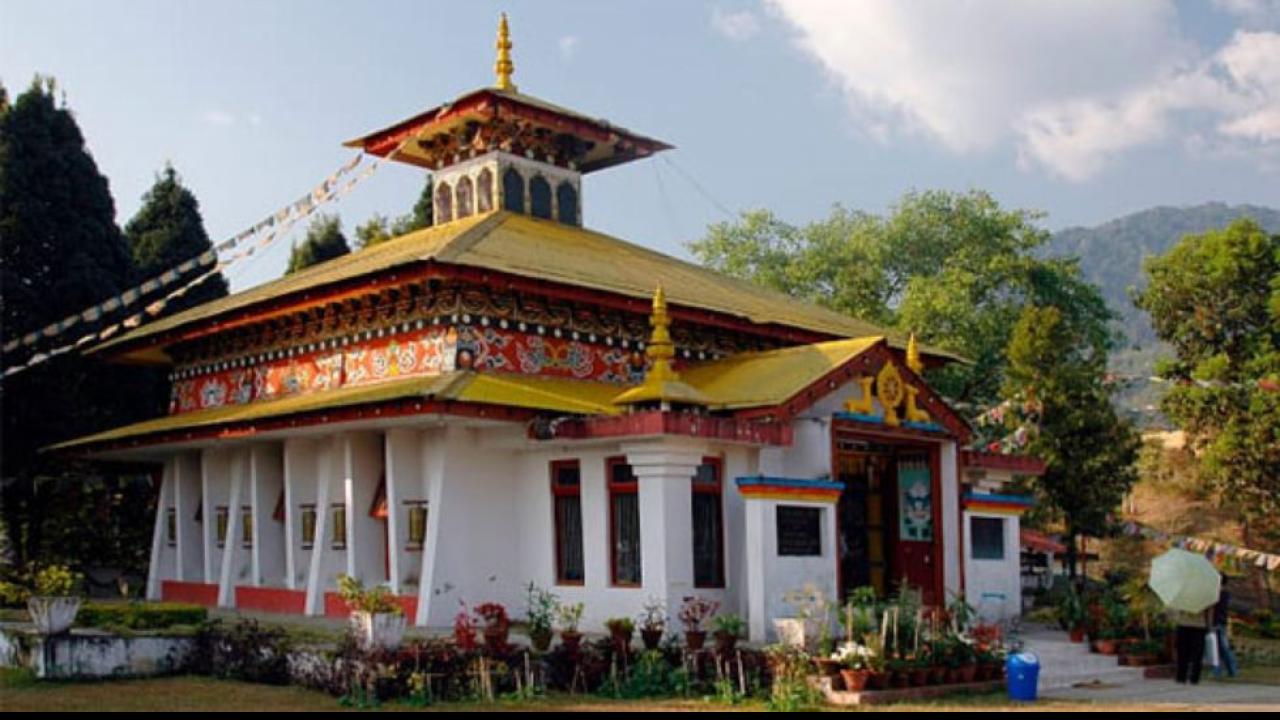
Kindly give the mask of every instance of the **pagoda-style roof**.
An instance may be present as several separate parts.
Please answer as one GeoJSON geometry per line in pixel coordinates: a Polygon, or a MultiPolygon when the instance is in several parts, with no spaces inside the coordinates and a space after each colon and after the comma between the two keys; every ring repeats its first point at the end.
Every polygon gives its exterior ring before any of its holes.
{"type": "Polygon", "coordinates": [[[348,141],[344,144],[383,158],[393,155],[395,160],[434,170],[485,152],[500,150],[548,161],[586,173],[648,156],[673,146],[612,124],[511,89],[488,87],[476,90],[390,126],[348,141]]]}
{"type": "MultiPolygon", "coordinates": [[[[450,268],[472,268],[607,293],[634,299],[649,299],[656,283],[663,285],[678,321],[681,309],[707,311],[763,326],[802,329],[822,339],[890,335],[874,325],[604,234],[502,210],[423,229],[156,321],[97,346],[93,351],[134,361],[164,363],[170,361],[162,348],[175,342],[368,291],[389,278],[407,275],[411,269],[437,269],[445,276],[450,268]]],[[[953,360],[957,356],[925,347],[924,353],[953,360]]],[[[905,337],[890,340],[895,347],[905,347],[905,337]]]]}

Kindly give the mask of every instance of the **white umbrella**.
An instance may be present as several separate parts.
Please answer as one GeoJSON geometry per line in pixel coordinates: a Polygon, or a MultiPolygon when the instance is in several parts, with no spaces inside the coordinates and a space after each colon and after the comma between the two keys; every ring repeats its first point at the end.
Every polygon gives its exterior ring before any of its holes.
{"type": "Polygon", "coordinates": [[[1191,613],[1197,613],[1216,603],[1219,597],[1221,577],[1218,571],[1205,556],[1175,548],[1167,551],[1152,561],[1148,585],[1169,608],[1191,613]]]}

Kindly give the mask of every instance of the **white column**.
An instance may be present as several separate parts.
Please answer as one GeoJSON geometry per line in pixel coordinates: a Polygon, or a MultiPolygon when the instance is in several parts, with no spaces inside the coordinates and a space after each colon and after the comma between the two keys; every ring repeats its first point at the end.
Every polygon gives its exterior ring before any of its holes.
{"type": "Polygon", "coordinates": [[[242,550],[241,505],[246,498],[249,470],[249,456],[247,450],[239,450],[232,455],[230,466],[230,491],[227,505],[228,509],[227,529],[222,550],[222,558],[218,592],[218,606],[228,608],[235,606],[235,586],[239,578],[244,554],[242,550]]]}
{"type": "Polygon", "coordinates": [[[175,457],[174,465],[175,475],[175,493],[174,504],[176,511],[177,538],[175,579],[179,581],[192,581],[203,578],[204,566],[204,543],[200,524],[196,522],[196,513],[202,499],[202,482],[201,463],[198,455],[184,453],[175,457]]]}
{"type": "Polygon", "coordinates": [[[316,520],[306,590],[305,613],[312,616],[324,614],[324,594],[326,587],[326,559],[331,551],[331,513],[330,509],[333,465],[332,458],[337,438],[330,442],[322,443],[316,454],[318,466],[315,476],[316,520]]]}
{"type": "MultiPolygon", "coordinates": [[[[746,557],[746,610],[749,640],[753,642],[762,643],[766,641],[768,634],[768,608],[766,578],[766,561],[769,550],[766,546],[766,535],[769,525],[767,521],[768,503],[758,500],[749,500],[744,503],[745,529],[743,540],[746,557]]],[[[736,485],[732,491],[737,494],[736,485]]]]}
{"type": "Polygon", "coordinates": [[[385,578],[384,568],[386,562],[382,523],[369,513],[374,500],[382,469],[382,457],[379,434],[374,433],[350,433],[344,439],[344,490],[347,519],[347,574],[369,585],[381,583],[385,578]]]}
{"type": "Polygon", "coordinates": [[[444,523],[443,518],[450,508],[445,489],[450,468],[450,447],[462,444],[464,429],[455,424],[447,424],[443,427],[428,431],[423,435],[422,448],[422,462],[425,495],[428,501],[428,515],[426,531],[426,540],[421,556],[419,596],[416,624],[425,626],[434,623],[438,625],[445,624],[457,607],[457,596],[442,597],[439,602],[433,602],[436,572],[444,555],[441,528],[444,523]]]}
{"type": "Polygon", "coordinates": [[[958,454],[955,442],[949,441],[941,444],[939,457],[942,525],[941,523],[944,596],[938,599],[941,604],[947,602],[950,595],[962,592],[961,577],[961,566],[963,551],[960,540],[960,488],[958,478],[958,454]]]}
{"type": "Polygon", "coordinates": [[[646,595],[664,598],[671,618],[676,616],[683,598],[694,593],[692,547],[692,477],[706,452],[706,446],[671,440],[649,443],[624,444],[622,449],[638,481],[641,545],[642,587],[646,595]]]}
{"type": "Polygon", "coordinates": [[[422,431],[409,429],[394,429],[386,433],[384,462],[388,510],[389,573],[388,580],[393,592],[399,594],[405,591],[407,579],[411,576],[421,579],[409,564],[411,560],[419,558],[419,554],[406,551],[409,539],[406,501],[418,501],[426,499],[422,469],[422,431]]]}
{"type": "Polygon", "coordinates": [[[163,576],[162,561],[163,549],[167,543],[166,532],[167,518],[174,501],[175,470],[176,460],[171,458],[164,463],[156,509],[146,591],[146,599],[155,601],[160,599],[160,584],[163,576]]]}
{"type": "Polygon", "coordinates": [[[283,485],[282,449],[280,444],[258,444],[252,448],[250,471],[250,479],[253,526],[251,583],[257,587],[264,584],[275,585],[284,580],[285,570],[286,538],[283,524],[273,516],[283,485]]]}

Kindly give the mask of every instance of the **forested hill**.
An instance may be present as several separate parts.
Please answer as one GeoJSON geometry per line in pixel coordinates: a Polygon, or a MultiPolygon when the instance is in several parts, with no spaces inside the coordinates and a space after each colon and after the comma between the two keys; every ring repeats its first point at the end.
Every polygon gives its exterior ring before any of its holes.
{"type": "Polygon", "coordinates": [[[1229,205],[1215,202],[1186,207],[1157,207],[1130,214],[1091,228],[1073,227],[1055,233],[1049,246],[1048,254],[1079,257],[1084,275],[1100,287],[1108,303],[1119,315],[1130,344],[1145,347],[1151,345],[1155,339],[1146,315],[1132,305],[1127,288],[1143,286],[1142,262],[1144,257],[1163,253],[1184,236],[1223,226],[1240,217],[1252,217],[1271,233],[1280,233],[1280,210],[1252,205],[1229,205]]]}

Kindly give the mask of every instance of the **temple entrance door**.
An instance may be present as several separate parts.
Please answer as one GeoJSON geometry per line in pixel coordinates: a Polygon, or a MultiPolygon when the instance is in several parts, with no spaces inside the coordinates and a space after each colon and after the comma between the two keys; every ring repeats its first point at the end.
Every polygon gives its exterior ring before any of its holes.
{"type": "Polygon", "coordinates": [[[840,595],[842,599],[855,588],[872,585],[881,597],[887,593],[892,575],[889,536],[891,474],[893,466],[891,450],[883,445],[843,440],[838,440],[836,458],[836,477],[846,485],[837,505],[838,522],[840,595]]]}
{"type": "Polygon", "coordinates": [[[936,551],[936,509],[937,499],[930,455],[925,452],[904,449],[895,456],[895,479],[893,495],[894,515],[891,521],[894,525],[893,566],[899,569],[899,575],[892,580],[895,586],[904,581],[911,587],[922,590],[922,600],[927,606],[944,602],[937,594],[937,565],[940,560],[936,551]]]}

